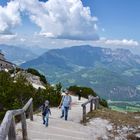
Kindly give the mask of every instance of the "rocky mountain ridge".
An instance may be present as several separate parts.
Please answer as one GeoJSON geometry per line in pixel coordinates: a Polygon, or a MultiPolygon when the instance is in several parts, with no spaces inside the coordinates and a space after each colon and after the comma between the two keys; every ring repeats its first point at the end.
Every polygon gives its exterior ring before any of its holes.
{"type": "Polygon", "coordinates": [[[11,61],[13,63],[18,65],[25,62],[33,59],[37,57],[37,55],[28,49],[23,48],[15,46],[8,45],[2,44],[0,44],[0,49],[5,56],[7,60],[11,61]]]}

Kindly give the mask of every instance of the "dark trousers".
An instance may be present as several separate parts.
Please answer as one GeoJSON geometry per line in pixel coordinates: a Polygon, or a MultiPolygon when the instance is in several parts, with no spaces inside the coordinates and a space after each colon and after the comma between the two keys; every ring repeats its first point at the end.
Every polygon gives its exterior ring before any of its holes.
{"type": "Polygon", "coordinates": [[[81,95],[78,95],[78,100],[81,100],[81,95]]]}
{"type": "Polygon", "coordinates": [[[42,115],[43,123],[44,125],[45,123],[45,115],[42,115]]]}

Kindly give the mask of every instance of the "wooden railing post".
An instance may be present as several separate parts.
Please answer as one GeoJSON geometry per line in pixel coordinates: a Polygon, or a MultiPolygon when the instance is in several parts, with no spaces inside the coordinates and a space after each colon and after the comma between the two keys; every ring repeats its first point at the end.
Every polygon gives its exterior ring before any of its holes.
{"type": "Polygon", "coordinates": [[[96,105],[97,105],[96,109],[100,108],[99,107],[99,97],[97,95],[96,100],[96,105]]]}
{"type": "Polygon", "coordinates": [[[87,121],[86,120],[86,105],[83,105],[83,122],[87,121]]]}
{"type": "Polygon", "coordinates": [[[87,101],[81,105],[83,109],[83,122],[87,121],[86,120],[86,105],[89,104],[90,104],[90,112],[94,111],[93,110],[93,102],[94,104],[94,109],[95,111],[98,107],[99,109],[99,97],[98,96],[96,97],[91,96],[93,97],[91,97],[90,95],[88,100],[89,101],[87,101]]]}
{"type": "Polygon", "coordinates": [[[22,130],[23,140],[28,140],[27,131],[26,117],[25,112],[21,114],[21,120],[22,130]]]}
{"type": "Polygon", "coordinates": [[[29,109],[31,110],[29,112],[30,120],[33,121],[33,104],[32,102],[29,109]]]}
{"type": "Polygon", "coordinates": [[[21,115],[21,122],[22,128],[23,140],[28,140],[27,133],[26,115],[25,112],[27,112],[28,109],[29,111],[30,119],[33,120],[33,102],[32,104],[33,99],[31,97],[30,99],[25,105],[22,109],[12,110],[7,111],[3,120],[0,126],[0,140],[6,140],[6,139],[8,135],[9,140],[16,140],[16,134],[15,123],[15,119],[14,121],[15,116],[21,115]]]}
{"type": "Polygon", "coordinates": [[[98,95],[95,99],[95,110],[99,108],[99,98],[98,95]]]}
{"type": "Polygon", "coordinates": [[[16,136],[15,123],[15,118],[13,116],[12,118],[9,130],[8,135],[8,140],[16,140],[16,136]]]}
{"type": "Polygon", "coordinates": [[[91,99],[90,106],[90,112],[92,112],[93,108],[93,99],[91,99]]]}
{"type": "Polygon", "coordinates": [[[94,102],[95,108],[94,108],[96,111],[97,107],[97,101],[98,100],[94,99],[94,102]]]}

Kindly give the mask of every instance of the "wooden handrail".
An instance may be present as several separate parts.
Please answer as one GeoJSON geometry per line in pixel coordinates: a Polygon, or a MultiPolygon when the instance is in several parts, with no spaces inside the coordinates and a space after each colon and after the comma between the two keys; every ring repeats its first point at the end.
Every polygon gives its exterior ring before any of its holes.
{"type": "Polygon", "coordinates": [[[81,105],[83,108],[83,122],[87,121],[86,120],[86,105],[90,103],[90,112],[94,111],[93,110],[93,102],[94,104],[95,109],[94,107],[95,111],[99,106],[99,97],[98,96],[94,97],[92,97],[94,96],[90,97],[90,99],[81,105]]]}
{"type": "Polygon", "coordinates": [[[27,134],[26,116],[25,112],[29,109],[29,112],[30,120],[34,121],[33,120],[33,99],[31,98],[25,105],[22,109],[12,110],[7,111],[3,120],[0,126],[0,140],[6,140],[7,135],[8,136],[8,140],[16,140],[16,136],[15,121],[15,116],[20,115],[21,115],[21,119],[22,129],[23,140],[27,140],[28,139],[27,134]]]}
{"type": "Polygon", "coordinates": [[[90,98],[90,99],[81,105],[82,107],[85,106],[92,101],[93,97],[90,98]]]}

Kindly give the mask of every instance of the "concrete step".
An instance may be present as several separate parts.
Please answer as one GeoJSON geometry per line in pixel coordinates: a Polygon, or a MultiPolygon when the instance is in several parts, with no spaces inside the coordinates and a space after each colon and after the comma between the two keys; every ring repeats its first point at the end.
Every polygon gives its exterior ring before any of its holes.
{"type": "MultiPolygon", "coordinates": [[[[47,128],[46,126],[42,124],[42,120],[41,116],[34,115],[34,121],[27,120],[27,125],[28,135],[31,140],[38,139],[42,139],[57,140],[61,139],[62,140],[80,140],[78,139],[84,140],[88,140],[89,132],[91,131],[89,131],[87,126],[84,126],[78,123],[73,122],[69,121],[67,121],[57,118],[50,118],[49,122],[49,126],[47,128]]],[[[20,130],[18,133],[19,137],[20,136],[22,135],[20,130]]]]}
{"type": "MultiPolygon", "coordinates": [[[[56,134],[60,134],[70,136],[78,137],[80,136],[85,137],[87,136],[87,132],[86,134],[83,128],[82,130],[80,126],[78,131],[76,128],[76,130],[71,128],[70,130],[70,128],[66,128],[61,126],[62,127],[54,126],[50,126],[46,127],[45,125],[40,124],[33,122],[35,123],[30,122],[32,123],[28,123],[27,127],[28,125],[28,131],[32,130],[39,131],[46,133],[52,133],[52,132],[56,134]]],[[[74,129],[74,126],[73,127],[74,129]]]]}
{"type": "Polygon", "coordinates": [[[80,137],[81,136],[77,137],[64,135],[60,134],[50,133],[45,132],[47,133],[43,133],[39,131],[35,131],[31,130],[28,135],[29,135],[30,140],[36,140],[34,139],[39,140],[39,139],[46,140],[90,140],[88,138],[80,137]]]}
{"type": "MultiPolygon", "coordinates": [[[[74,131],[80,131],[81,132],[82,131],[86,133],[88,132],[87,126],[83,126],[82,124],[73,122],[71,121],[66,121],[62,119],[58,118],[50,118],[49,123],[49,127],[57,127],[66,129],[70,129],[74,131]]],[[[37,116],[33,119],[36,119],[32,122],[35,123],[36,125],[36,123],[40,125],[44,125],[42,123],[42,118],[41,117],[37,117],[37,116]]],[[[29,123],[31,123],[31,121],[26,121],[29,123]]]]}

